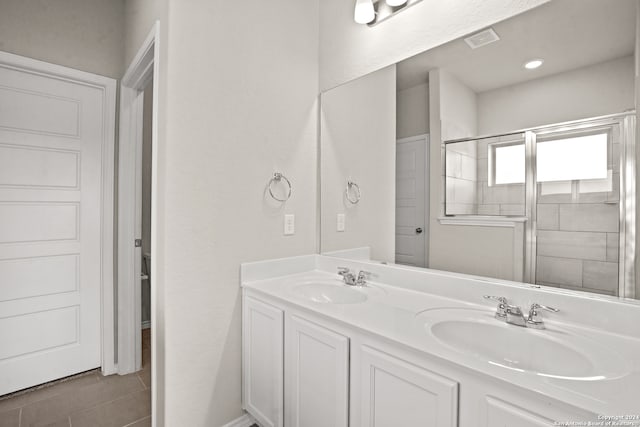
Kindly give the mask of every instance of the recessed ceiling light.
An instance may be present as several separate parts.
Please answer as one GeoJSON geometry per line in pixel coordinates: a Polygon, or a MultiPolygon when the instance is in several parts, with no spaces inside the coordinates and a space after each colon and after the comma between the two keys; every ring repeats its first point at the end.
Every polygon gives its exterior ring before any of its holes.
{"type": "Polygon", "coordinates": [[[529,61],[528,61],[524,64],[524,68],[531,70],[538,68],[543,64],[544,60],[540,59],[534,59],[529,61]]]}

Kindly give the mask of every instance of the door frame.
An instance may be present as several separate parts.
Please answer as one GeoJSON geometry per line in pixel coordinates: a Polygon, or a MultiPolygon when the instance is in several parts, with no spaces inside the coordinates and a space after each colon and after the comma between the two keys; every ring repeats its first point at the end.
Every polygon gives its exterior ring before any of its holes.
{"type": "Polygon", "coordinates": [[[397,145],[411,142],[424,141],[425,149],[425,161],[424,174],[426,182],[424,192],[424,211],[425,215],[423,228],[425,235],[424,262],[424,268],[429,268],[429,258],[430,224],[430,146],[430,135],[427,133],[410,137],[398,138],[396,141],[396,151],[397,149],[397,145]]]}
{"type": "Polygon", "coordinates": [[[115,126],[117,81],[111,78],[5,52],[0,51],[0,65],[17,70],[86,86],[103,91],[103,129],[101,145],[101,168],[102,172],[101,207],[101,228],[100,232],[101,250],[100,270],[101,274],[100,286],[101,304],[101,370],[103,375],[108,375],[116,372],[115,353],[115,322],[114,250],[114,204],[115,126]]]}
{"type": "MultiPolygon", "coordinates": [[[[141,366],[141,265],[136,256],[135,240],[141,238],[140,226],[142,195],[141,185],[142,169],[142,138],[144,89],[150,81],[158,76],[159,38],[159,22],[157,20],[129,66],[121,81],[120,94],[120,119],[118,169],[118,332],[117,340],[118,344],[118,373],[122,375],[138,371],[141,366]]],[[[155,209],[157,126],[157,103],[158,85],[153,86],[152,126],[152,239],[152,254],[155,238],[155,209]]],[[[155,278],[156,264],[152,258],[150,276],[155,278]]],[[[151,293],[152,305],[155,300],[155,292],[152,286],[151,293]]],[[[152,325],[155,311],[152,307],[152,325]]],[[[152,328],[152,342],[154,333],[152,328]]]]}

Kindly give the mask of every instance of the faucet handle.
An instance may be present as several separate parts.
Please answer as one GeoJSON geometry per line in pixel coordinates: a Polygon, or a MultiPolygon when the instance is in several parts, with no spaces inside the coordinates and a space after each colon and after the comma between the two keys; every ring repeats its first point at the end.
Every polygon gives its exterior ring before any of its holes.
{"type": "Polygon", "coordinates": [[[544,329],[544,323],[538,311],[540,309],[546,310],[552,312],[557,312],[561,311],[559,309],[548,306],[542,305],[537,303],[533,303],[530,308],[527,320],[527,326],[538,329],[544,329]]]}
{"type": "Polygon", "coordinates": [[[538,312],[537,314],[538,309],[543,309],[552,312],[556,312],[556,313],[560,311],[559,309],[548,306],[542,305],[537,303],[533,303],[530,308],[529,315],[530,320],[533,317],[537,316],[538,312]]]}
{"type": "Polygon", "coordinates": [[[340,275],[344,275],[350,273],[350,269],[346,267],[338,267],[338,274],[340,275]]]}
{"type": "Polygon", "coordinates": [[[508,304],[506,297],[500,296],[484,295],[483,297],[486,299],[495,300],[499,302],[498,306],[497,306],[495,315],[496,319],[506,321],[508,304]]]}
{"type": "Polygon", "coordinates": [[[361,286],[362,286],[366,285],[366,281],[372,276],[374,275],[374,273],[367,271],[362,270],[358,272],[357,280],[357,284],[361,286]]]}

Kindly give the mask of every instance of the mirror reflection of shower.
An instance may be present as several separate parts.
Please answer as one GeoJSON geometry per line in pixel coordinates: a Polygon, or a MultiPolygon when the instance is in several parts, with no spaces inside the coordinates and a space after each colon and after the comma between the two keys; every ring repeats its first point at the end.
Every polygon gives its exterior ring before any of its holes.
{"type": "Polygon", "coordinates": [[[576,121],[567,124],[544,126],[525,132],[445,142],[445,214],[449,216],[503,216],[523,219],[529,239],[524,239],[523,280],[531,283],[609,295],[628,295],[634,289],[625,289],[624,266],[619,261],[627,249],[620,231],[633,226],[624,222],[632,206],[625,205],[620,189],[626,187],[622,170],[634,161],[626,158],[632,151],[624,148],[634,144],[635,117],[629,113],[606,118],[576,121]],[[537,185],[526,187],[526,180],[534,180],[537,185]]]}

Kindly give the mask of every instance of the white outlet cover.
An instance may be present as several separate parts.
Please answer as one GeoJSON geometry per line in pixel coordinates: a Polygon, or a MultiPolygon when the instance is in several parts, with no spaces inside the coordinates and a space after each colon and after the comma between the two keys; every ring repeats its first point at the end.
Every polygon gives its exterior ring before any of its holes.
{"type": "Polygon", "coordinates": [[[336,230],[339,232],[344,232],[345,230],[345,214],[337,214],[337,226],[336,230]]]}
{"type": "Polygon", "coordinates": [[[291,214],[286,214],[284,217],[284,235],[291,235],[295,234],[295,215],[291,214]]]}

